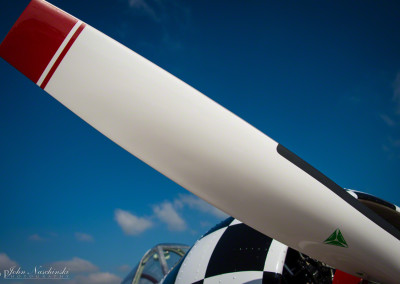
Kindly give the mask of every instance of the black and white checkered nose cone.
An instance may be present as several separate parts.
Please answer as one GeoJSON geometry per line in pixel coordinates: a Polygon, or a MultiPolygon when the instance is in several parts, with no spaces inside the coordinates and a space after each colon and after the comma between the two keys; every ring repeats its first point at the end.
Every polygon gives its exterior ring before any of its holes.
{"type": "Polygon", "coordinates": [[[233,218],[228,218],[220,224],[213,228],[201,238],[195,244],[186,255],[166,277],[161,283],[164,284],[185,284],[238,283],[256,284],[267,283],[280,283],[282,276],[282,271],[287,251],[287,246],[262,234],[237,220],[233,218]]]}

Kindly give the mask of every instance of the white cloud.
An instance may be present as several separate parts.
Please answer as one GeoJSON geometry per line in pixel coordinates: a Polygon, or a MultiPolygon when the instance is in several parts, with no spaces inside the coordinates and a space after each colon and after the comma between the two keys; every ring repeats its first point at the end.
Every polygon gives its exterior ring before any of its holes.
{"type": "Polygon", "coordinates": [[[68,280],[68,284],[119,284],[122,280],[122,279],[113,274],[106,272],[99,272],[95,273],[92,273],[88,275],[80,275],[76,276],[73,280],[69,281],[68,280]]]}
{"type": "Polygon", "coordinates": [[[34,234],[30,236],[29,235],[29,240],[36,241],[43,241],[46,239],[42,237],[38,234],[34,234]]]}
{"type": "Polygon", "coordinates": [[[153,224],[149,218],[138,217],[130,213],[130,212],[119,209],[115,209],[115,215],[114,213],[115,219],[118,224],[127,235],[138,235],[142,233],[153,226],[153,224]]]}
{"type": "Polygon", "coordinates": [[[170,202],[164,202],[163,204],[157,205],[153,207],[153,210],[155,214],[161,221],[165,222],[168,226],[169,230],[174,231],[182,231],[186,229],[186,225],[185,221],[181,218],[170,202]]]}
{"type": "Polygon", "coordinates": [[[78,273],[93,272],[98,271],[98,268],[90,262],[77,257],[74,257],[74,258],[70,260],[60,261],[54,262],[45,266],[50,266],[56,269],[61,269],[65,268],[71,273],[78,273]]]}
{"type": "MultiPolygon", "coordinates": [[[[75,257],[70,260],[64,260],[55,262],[48,264],[42,266],[45,267],[51,267],[56,270],[61,270],[65,268],[67,269],[73,278],[68,280],[62,281],[66,284],[117,284],[121,283],[122,279],[114,274],[107,272],[100,272],[97,266],[86,260],[76,257],[75,257]]],[[[17,262],[9,258],[7,254],[3,253],[0,253],[0,272],[11,267],[15,267],[18,266],[17,262]]],[[[59,282],[59,280],[46,280],[46,283],[51,284],[55,284],[59,282]]],[[[125,273],[129,267],[128,265],[125,265],[120,267],[120,271],[123,267],[125,273]]],[[[21,282],[11,282],[16,284],[21,282]]]]}
{"type": "Polygon", "coordinates": [[[229,216],[228,215],[210,204],[199,198],[193,195],[188,195],[181,194],[180,196],[179,194],[179,199],[177,199],[173,202],[178,206],[182,207],[185,205],[192,209],[195,209],[200,211],[206,213],[210,214],[218,218],[226,218],[229,216]]]}
{"type": "Polygon", "coordinates": [[[75,234],[76,241],[77,240],[81,242],[93,242],[94,240],[94,238],[90,235],[85,233],[77,232],[75,234]]]}
{"type": "Polygon", "coordinates": [[[131,270],[133,268],[129,265],[127,264],[123,264],[125,265],[120,265],[122,266],[118,267],[118,271],[125,272],[127,272],[131,270]]]}
{"type": "MultiPolygon", "coordinates": [[[[55,262],[48,264],[42,266],[45,267],[51,267],[55,270],[63,270],[65,267],[69,273],[71,278],[62,282],[66,284],[117,284],[121,283],[122,279],[115,275],[108,272],[103,272],[99,271],[98,267],[86,260],[76,257],[75,257],[70,260],[64,260],[55,262]]],[[[61,280],[46,280],[45,282],[48,284],[57,284],[61,280]]]]}
{"type": "Polygon", "coordinates": [[[0,253],[0,271],[2,271],[18,265],[15,261],[10,259],[7,254],[4,253],[0,253]]]}
{"type": "Polygon", "coordinates": [[[195,210],[212,215],[217,218],[224,219],[228,217],[228,215],[194,195],[182,194],[177,198],[172,201],[174,202],[168,201],[153,206],[153,211],[154,215],[150,217],[138,217],[127,211],[116,209],[114,215],[115,220],[122,229],[127,235],[138,235],[152,227],[153,227],[154,217],[167,225],[170,231],[184,231],[189,227],[182,216],[182,211],[185,207],[190,209],[195,210]]]}

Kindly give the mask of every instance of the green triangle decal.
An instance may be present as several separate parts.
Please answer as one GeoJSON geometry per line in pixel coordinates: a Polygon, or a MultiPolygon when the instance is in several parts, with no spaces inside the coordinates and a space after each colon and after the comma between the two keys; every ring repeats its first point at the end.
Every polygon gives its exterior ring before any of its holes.
{"type": "Polygon", "coordinates": [[[337,229],[323,242],[326,244],[337,246],[341,247],[348,248],[348,245],[339,229],[337,229]]]}

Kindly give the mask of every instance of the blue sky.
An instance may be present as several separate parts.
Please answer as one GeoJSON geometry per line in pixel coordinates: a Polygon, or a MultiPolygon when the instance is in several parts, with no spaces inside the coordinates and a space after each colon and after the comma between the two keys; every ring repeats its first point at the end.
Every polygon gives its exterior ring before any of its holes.
{"type": "MultiPolygon", "coordinates": [[[[399,205],[400,196],[400,4],[396,1],[234,1],[119,0],[52,0],[51,2],[98,29],[152,61],[227,108],[294,152],[317,168],[341,186],[367,192],[399,205]]],[[[6,266],[17,265],[27,269],[41,265],[57,264],[71,266],[75,276],[69,283],[118,283],[147,249],[159,242],[178,242],[191,244],[205,231],[224,216],[105,138],[7,64],[0,60],[0,217],[0,271],[6,266]]],[[[0,36],[2,40],[29,0],[2,1],[0,11],[0,36]]]]}

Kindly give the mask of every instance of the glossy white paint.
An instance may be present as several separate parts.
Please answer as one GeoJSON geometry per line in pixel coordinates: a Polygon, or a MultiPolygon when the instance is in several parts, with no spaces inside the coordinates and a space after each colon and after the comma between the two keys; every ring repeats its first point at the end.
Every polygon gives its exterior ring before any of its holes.
{"type": "Polygon", "coordinates": [[[262,282],[263,272],[259,271],[242,271],[244,272],[239,272],[223,274],[209,278],[208,278],[204,280],[204,284],[244,284],[242,283],[249,284],[262,284],[262,282]]]}
{"type": "Polygon", "coordinates": [[[87,25],[73,45],[48,84],[45,90],[97,129],[118,144],[154,168],[208,202],[256,229],[302,252],[349,273],[363,273],[364,277],[394,283],[394,274],[400,273],[400,242],[348,204],[318,181],[278,154],[276,150],[277,143],[250,125],[216,103],[165,71],[87,25]],[[348,244],[348,248],[337,247],[323,243],[339,227],[348,244]]]}
{"type": "Polygon", "coordinates": [[[358,197],[356,193],[353,191],[349,190],[346,192],[355,198],[358,199],[358,197]]]}
{"type": "Polygon", "coordinates": [[[234,219],[232,223],[229,225],[231,226],[239,224],[242,224],[242,222],[237,219],[234,219]]]}
{"type": "Polygon", "coordinates": [[[277,273],[282,274],[283,268],[285,261],[287,253],[288,247],[285,245],[276,240],[273,240],[270,247],[269,248],[265,264],[264,271],[274,272],[277,273]]]}
{"type": "Polygon", "coordinates": [[[186,84],[142,57],[87,25],[64,58],[45,89],[50,94],[98,130],[131,153],[185,188],[222,210],[261,232],[321,261],[352,274],[362,273],[366,277],[388,283],[396,283],[400,270],[400,241],[395,238],[363,215],[318,181],[278,154],[276,142],[224,108],[186,84]],[[344,235],[349,248],[327,245],[323,243],[338,227],[344,235]]]}
{"type": "Polygon", "coordinates": [[[182,284],[193,283],[204,279],[205,277],[208,264],[215,247],[223,234],[228,227],[224,227],[211,234],[206,236],[198,241],[196,243],[191,249],[183,262],[176,279],[175,284],[182,284]]]}

